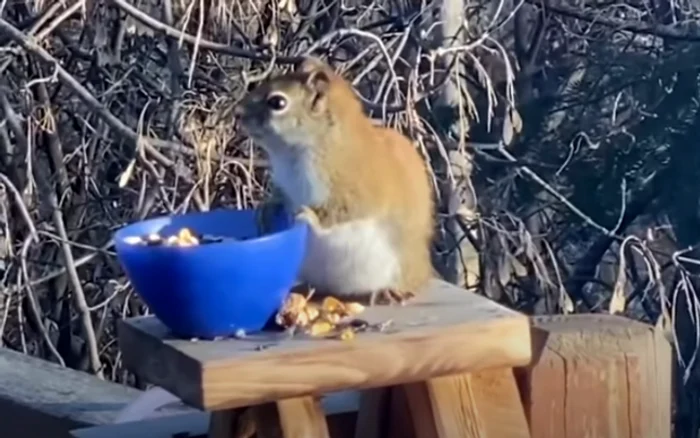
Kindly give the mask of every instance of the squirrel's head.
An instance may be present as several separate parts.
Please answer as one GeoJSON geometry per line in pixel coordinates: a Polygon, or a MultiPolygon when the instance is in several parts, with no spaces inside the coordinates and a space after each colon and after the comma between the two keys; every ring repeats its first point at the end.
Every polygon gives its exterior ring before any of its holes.
{"type": "Polygon", "coordinates": [[[316,58],[306,56],[295,71],[267,80],[248,93],[235,109],[235,113],[245,130],[266,149],[270,151],[287,148],[309,148],[321,144],[343,113],[357,109],[361,110],[361,105],[354,95],[351,86],[334,72],[329,65],[316,58]]]}

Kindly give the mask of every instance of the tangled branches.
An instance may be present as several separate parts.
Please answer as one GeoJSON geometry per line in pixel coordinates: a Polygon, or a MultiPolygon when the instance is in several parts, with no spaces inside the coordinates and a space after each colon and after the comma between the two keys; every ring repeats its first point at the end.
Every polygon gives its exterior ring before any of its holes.
{"type": "Polygon", "coordinates": [[[484,108],[490,122],[499,106],[513,105],[512,67],[507,56],[502,59],[511,79],[505,83],[493,83],[476,52],[506,53],[490,34],[505,16],[502,5],[479,27],[458,26],[466,33],[460,44],[447,43],[440,27],[432,23],[436,8],[406,4],[349,4],[320,1],[299,2],[166,0],[156,4],[121,0],[54,2],[24,1],[0,4],[0,115],[0,181],[4,188],[0,208],[3,295],[0,304],[0,332],[3,344],[115,380],[124,380],[114,340],[114,320],[145,311],[126,281],[112,251],[111,238],[114,230],[126,223],[152,215],[223,206],[239,209],[257,204],[267,190],[266,163],[249,140],[238,133],[229,109],[250,86],[276,72],[284,71],[309,52],[325,57],[354,81],[370,114],[412,135],[434,170],[435,184],[450,179],[449,151],[453,142],[442,132],[459,116],[466,127],[482,105],[465,83],[456,81],[469,111],[436,119],[441,89],[452,80],[458,62],[477,70],[478,85],[489,92],[484,108]]]}
{"type": "Polygon", "coordinates": [[[269,0],[163,0],[159,2],[116,0],[49,2],[24,0],[0,3],[0,264],[4,292],[0,297],[0,333],[2,344],[114,380],[134,382],[121,367],[114,337],[114,320],[146,311],[126,281],[111,249],[111,235],[120,225],[148,216],[221,206],[243,208],[256,205],[267,191],[267,163],[250,141],[239,133],[229,109],[249,88],[270,75],[284,71],[309,52],[326,58],[352,81],[370,115],[410,135],[431,167],[440,209],[435,261],[450,280],[477,287],[493,298],[530,313],[589,311],[617,312],[675,329],[671,335],[686,339],[679,361],[691,369],[697,357],[697,243],[700,239],[700,217],[686,207],[699,203],[692,191],[700,156],[692,147],[700,131],[697,80],[700,70],[695,30],[682,20],[699,15],[688,5],[669,14],[642,0],[605,5],[605,18],[598,9],[560,1],[546,7],[534,0],[466,3],[456,0],[428,3],[403,1],[269,0]],[[678,320],[688,320],[685,334],[678,335],[678,320]]]}

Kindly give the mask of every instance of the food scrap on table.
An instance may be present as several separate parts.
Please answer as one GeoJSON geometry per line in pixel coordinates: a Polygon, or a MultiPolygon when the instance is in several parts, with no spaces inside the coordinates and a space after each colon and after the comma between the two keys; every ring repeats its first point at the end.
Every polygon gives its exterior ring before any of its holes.
{"type": "Polygon", "coordinates": [[[356,333],[369,327],[368,322],[354,318],[363,312],[365,308],[362,304],[354,302],[343,302],[333,297],[327,297],[319,304],[308,301],[313,292],[306,296],[292,292],[276,316],[276,323],[281,326],[292,331],[301,330],[308,335],[315,337],[333,338],[344,340],[350,340],[354,338],[356,333]]]}

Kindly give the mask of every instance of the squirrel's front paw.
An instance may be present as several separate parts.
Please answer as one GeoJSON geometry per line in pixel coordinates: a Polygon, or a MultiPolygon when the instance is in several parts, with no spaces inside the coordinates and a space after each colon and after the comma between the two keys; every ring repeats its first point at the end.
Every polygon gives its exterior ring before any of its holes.
{"type": "Polygon", "coordinates": [[[310,207],[306,206],[302,206],[295,216],[296,221],[302,221],[307,223],[312,229],[317,230],[321,228],[320,220],[317,214],[310,207]]]}

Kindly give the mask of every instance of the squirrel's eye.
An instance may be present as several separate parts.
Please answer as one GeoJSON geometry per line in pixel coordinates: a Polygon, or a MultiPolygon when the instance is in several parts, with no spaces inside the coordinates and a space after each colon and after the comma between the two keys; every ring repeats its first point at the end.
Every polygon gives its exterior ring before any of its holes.
{"type": "Polygon", "coordinates": [[[269,97],[266,102],[269,108],[275,111],[281,111],[287,107],[287,101],[285,97],[278,94],[276,94],[269,97]]]}

